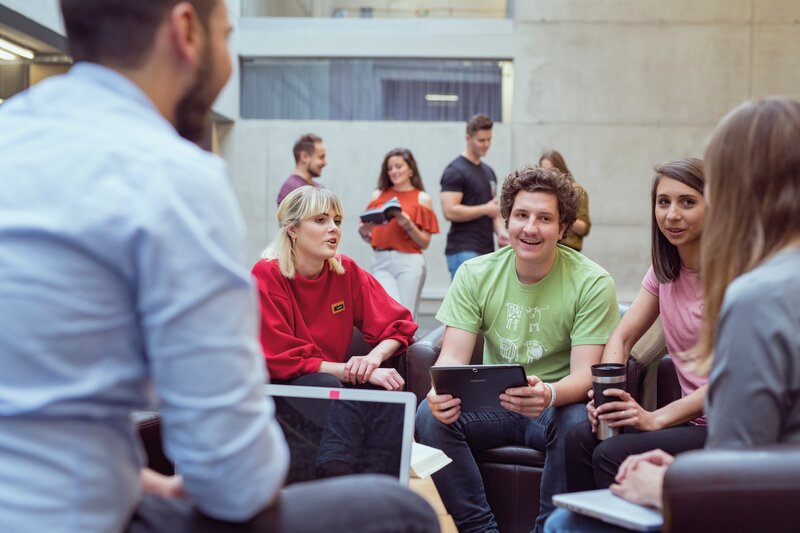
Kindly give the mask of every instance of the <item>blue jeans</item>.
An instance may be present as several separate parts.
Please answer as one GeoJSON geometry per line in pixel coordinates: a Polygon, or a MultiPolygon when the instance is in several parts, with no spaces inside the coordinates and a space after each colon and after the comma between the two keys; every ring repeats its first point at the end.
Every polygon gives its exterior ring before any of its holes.
{"type": "Polygon", "coordinates": [[[545,451],[546,457],[540,492],[540,508],[535,531],[541,532],[546,518],[553,509],[552,496],[566,491],[566,481],[564,451],[564,437],[572,426],[586,420],[586,410],[584,404],[573,404],[547,409],[535,420],[506,410],[470,412],[462,413],[456,422],[446,425],[434,419],[426,400],[419,405],[416,417],[416,438],[418,442],[442,449],[454,462],[433,475],[438,490],[448,511],[453,516],[460,533],[497,531],[498,527],[487,501],[481,476],[472,451],[489,449],[505,445],[518,445],[545,451]]]}
{"type": "Polygon", "coordinates": [[[454,277],[456,272],[461,264],[468,260],[481,255],[477,252],[471,251],[463,251],[452,254],[447,254],[446,257],[449,272],[451,276],[451,281],[454,277]]]}
{"type": "Polygon", "coordinates": [[[630,530],[598,520],[593,518],[569,511],[565,509],[559,508],[552,513],[546,523],[544,529],[544,533],[628,533],[630,530]]]}

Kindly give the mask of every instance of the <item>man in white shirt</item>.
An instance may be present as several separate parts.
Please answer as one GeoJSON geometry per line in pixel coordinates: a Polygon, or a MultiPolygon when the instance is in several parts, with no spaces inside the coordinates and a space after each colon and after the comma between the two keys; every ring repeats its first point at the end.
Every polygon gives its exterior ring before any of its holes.
{"type": "Polygon", "coordinates": [[[48,79],[2,105],[0,121],[0,335],[0,531],[213,531],[222,527],[237,531],[355,530],[399,523],[409,531],[430,531],[436,526],[434,513],[415,496],[384,478],[347,478],[292,487],[280,493],[289,455],[271,403],[261,392],[266,374],[257,335],[257,305],[244,253],[244,225],[222,160],[193,144],[204,136],[211,105],[232,71],[226,38],[231,29],[223,0],[61,0],[71,53],[77,63],[67,75],[48,79]],[[182,476],[170,478],[142,468],[142,453],[130,412],[147,407],[153,392],[158,399],[163,425],[164,448],[182,476]]]}

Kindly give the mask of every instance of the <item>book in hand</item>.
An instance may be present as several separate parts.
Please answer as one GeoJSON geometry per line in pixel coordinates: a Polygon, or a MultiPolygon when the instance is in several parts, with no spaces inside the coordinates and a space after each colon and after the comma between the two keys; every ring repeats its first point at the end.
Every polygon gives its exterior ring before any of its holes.
{"type": "Polygon", "coordinates": [[[411,454],[411,476],[419,478],[424,478],[436,472],[453,461],[442,450],[413,442],[411,454]]]}
{"type": "Polygon", "coordinates": [[[387,223],[397,215],[401,210],[401,206],[397,197],[392,197],[380,207],[371,209],[366,211],[360,215],[361,222],[368,223],[384,224],[387,223]]]}

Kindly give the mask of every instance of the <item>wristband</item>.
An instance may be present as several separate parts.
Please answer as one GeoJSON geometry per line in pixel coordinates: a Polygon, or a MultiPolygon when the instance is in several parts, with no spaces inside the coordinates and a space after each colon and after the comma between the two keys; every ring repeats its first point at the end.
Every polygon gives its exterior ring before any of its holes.
{"type": "Polygon", "coordinates": [[[551,393],[551,398],[549,403],[546,408],[549,408],[554,406],[556,401],[556,390],[555,386],[551,383],[544,383],[542,384],[546,386],[550,389],[551,393]]]}

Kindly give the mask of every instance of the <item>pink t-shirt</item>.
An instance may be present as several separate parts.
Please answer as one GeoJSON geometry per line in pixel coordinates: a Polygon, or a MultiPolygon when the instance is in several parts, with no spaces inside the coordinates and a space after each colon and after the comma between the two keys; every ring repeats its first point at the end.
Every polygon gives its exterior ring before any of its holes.
{"type": "MultiPolygon", "coordinates": [[[[686,363],[677,355],[693,347],[699,338],[702,322],[702,288],[698,273],[682,267],[676,281],[662,284],[658,281],[651,265],[642,283],[644,288],[659,299],[659,309],[667,347],[675,366],[683,397],[688,395],[707,383],[707,377],[698,375],[686,368],[686,363]]],[[[691,422],[697,425],[706,425],[705,417],[701,416],[691,422]]]]}

